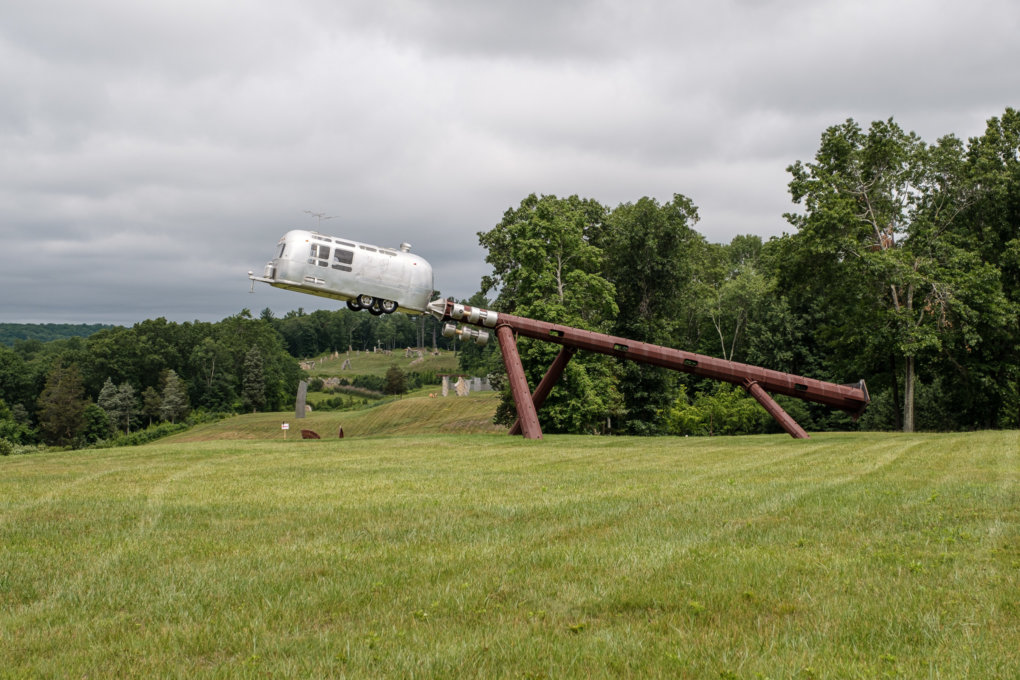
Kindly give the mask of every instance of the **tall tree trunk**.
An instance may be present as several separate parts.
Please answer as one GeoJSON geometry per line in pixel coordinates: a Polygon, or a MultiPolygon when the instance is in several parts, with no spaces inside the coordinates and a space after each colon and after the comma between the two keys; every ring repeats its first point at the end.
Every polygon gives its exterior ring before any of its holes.
{"type": "Polygon", "coordinates": [[[904,394],[903,417],[903,432],[914,432],[914,408],[915,358],[912,356],[905,356],[904,394]]]}
{"type": "Polygon", "coordinates": [[[895,354],[890,354],[890,370],[892,382],[892,391],[894,408],[893,411],[895,415],[894,426],[896,430],[902,429],[902,411],[899,407],[900,403],[899,392],[899,385],[896,367],[896,358],[895,354]]]}

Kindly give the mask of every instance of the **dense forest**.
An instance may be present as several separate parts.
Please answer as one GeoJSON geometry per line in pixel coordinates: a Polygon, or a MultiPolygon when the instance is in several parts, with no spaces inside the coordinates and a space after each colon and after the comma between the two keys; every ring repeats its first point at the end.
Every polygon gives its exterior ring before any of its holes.
{"type": "MultiPolygon", "coordinates": [[[[797,210],[785,215],[792,232],[766,241],[755,235],[738,236],[727,244],[710,243],[696,231],[697,206],[680,193],[664,204],[647,197],[612,208],[578,196],[529,195],[479,238],[491,269],[470,304],[836,382],[866,380],[873,401],[860,421],[794,400],[779,400],[806,429],[955,430],[1020,427],[1020,112],[1009,109],[988,121],[984,134],[964,142],[950,134],[929,144],[890,119],[862,127],[852,119],[823,131],[815,158],[789,165],[789,191],[797,210]]],[[[278,319],[267,308],[257,317],[246,311],[217,323],[172,323],[160,318],[125,327],[103,328],[87,337],[19,340],[0,348],[0,450],[15,444],[87,445],[153,423],[174,423],[194,415],[289,408],[300,376],[297,359],[335,350],[447,345],[433,317],[379,316],[343,311],[290,312],[278,319]]],[[[540,413],[543,431],[644,434],[715,434],[776,431],[765,411],[735,387],[583,352],[573,359],[540,413]]],[[[498,386],[503,369],[496,344],[460,348],[463,371],[491,375],[498,386]]],[[[518,346],[531,385],[538,384],[558,347],[521,339],[518,346]]],[[[496,419],[512,421],[513,405],[506,389],[496,419]]]]}

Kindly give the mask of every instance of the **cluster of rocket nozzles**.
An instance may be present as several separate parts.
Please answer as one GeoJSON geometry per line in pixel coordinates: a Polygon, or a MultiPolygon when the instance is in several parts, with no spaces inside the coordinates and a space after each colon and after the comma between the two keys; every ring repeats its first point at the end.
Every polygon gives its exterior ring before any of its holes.
{"type": "MultiPolygon", "coordinates": [[[[429,303],[428,309],[431,313],[441,320],[451,319],[475,325],[481,325],[491,328],[496,326],[498,319],[498,312],[440,300],[429,303]]],[[[486,345],[489,339],[489,332],[481,329],[473,328],[459,328],[455,321],[444,324],[442,331],[443,336],[447,338],[459,337],[464,342],[473,342],[481,346],[486,345]]]]}

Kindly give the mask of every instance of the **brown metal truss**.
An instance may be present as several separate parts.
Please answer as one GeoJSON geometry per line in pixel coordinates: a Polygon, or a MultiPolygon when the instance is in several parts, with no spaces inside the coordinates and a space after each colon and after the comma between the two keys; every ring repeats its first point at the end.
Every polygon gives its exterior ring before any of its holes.
{"type": "MultiPolygon", "coordinates": [[[[537,412],[575,352],[581,349],[666,368],[741,386],[766,409],[787,433],[796,438],[808,438],[808,434],[769,394],[781,394],[843,410],[856,419],[862,414],[870,400],[864,380],[852,385],[841,385],[703,355],[532,319],[475,308],[447,301],[438,301],[429,306],[430,311],[443,321],[452,320],[483,327],[495,328],[518,414],[518,420],[511,429],[510,434],[520,434],[529,439],[542,438],[537,412]],[[522,336],[564,346],[534,392],[530,394],[516,345],[516,336],[522,336]]],[[[471,331],[470,337],[478,338],[478,331],[471,331]]]]}

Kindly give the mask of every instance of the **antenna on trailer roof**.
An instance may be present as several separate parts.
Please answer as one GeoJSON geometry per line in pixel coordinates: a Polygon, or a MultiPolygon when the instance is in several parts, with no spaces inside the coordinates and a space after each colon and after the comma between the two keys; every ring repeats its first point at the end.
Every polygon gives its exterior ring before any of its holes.
{"type": "Polygon", "coordinates": [[[317,227],[321,224],[322,219],[332,219],[336,216],[329,216],[324,213],[319,213],[308,210],[304,210],[305,213],[317,218],[317,227]]]}

